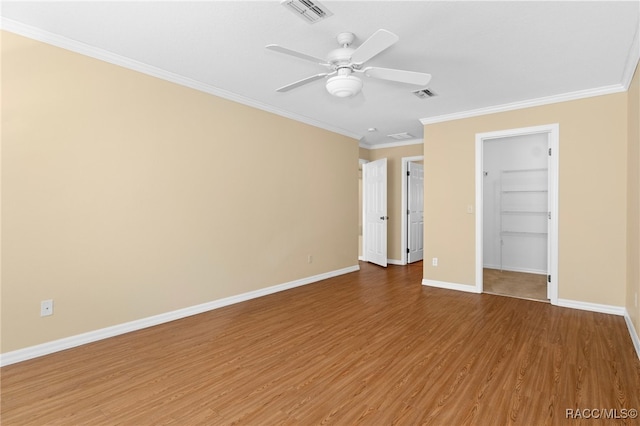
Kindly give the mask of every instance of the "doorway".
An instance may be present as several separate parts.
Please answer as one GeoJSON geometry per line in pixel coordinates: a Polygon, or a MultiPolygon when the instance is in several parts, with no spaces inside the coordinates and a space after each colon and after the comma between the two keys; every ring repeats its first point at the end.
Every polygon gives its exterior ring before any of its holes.
{"type": "Polygon", "coordinates": [[[402,219],[401,246],[402,250],[401,257],[401,261],[402,265],[423,260],[424,240],[424,156],[402,157],[402,165],[401,214],[402,219]]]}
{"type": "Polygon", "coordinates": [[[538,300],[557,302],[557,165],[558,125],[550,125],[480,134],[476,138],[476,284],[478,292],[486,292],[538,300]]]}

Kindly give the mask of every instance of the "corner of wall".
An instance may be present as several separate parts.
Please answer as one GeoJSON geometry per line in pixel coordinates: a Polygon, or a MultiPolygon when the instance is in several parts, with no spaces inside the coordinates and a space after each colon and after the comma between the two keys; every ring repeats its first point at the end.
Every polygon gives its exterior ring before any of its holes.
{"type": "Polygon", "coordinates": [[[640,309],[638,305],[640,297],[640,161],[640,62],[638,62],[630,82],[627,94],[627,136],[628,140],[627,151],[627,261],[626,294],[626,313],[625,318],[638,352],[638,337],[636,330],[640,329],[640,309]]]}
{"type": "Polygon", "coordinates": [[[634,347],[637,355],[640,360],[640,336],[639,336],[631,318],[628,311],[626,311],[624,316],[627,327],[634,347]]]}

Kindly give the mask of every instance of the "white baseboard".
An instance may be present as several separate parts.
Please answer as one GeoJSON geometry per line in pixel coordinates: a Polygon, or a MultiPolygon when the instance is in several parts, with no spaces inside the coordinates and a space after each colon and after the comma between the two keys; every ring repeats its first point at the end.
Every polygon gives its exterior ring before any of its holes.
{"type": "Polygon", "coordinates": [[[92,331],[21,349],[0,354],[0,366],[4,366],[75,347],[100,340],[153,326],[209,311],[234,304],[319,281],[359,270],[359,264],[349,267],[320,274],[269,287],[177,310],[92,331]]]}
{"type": "Polygon", "coordinates": [[[564,299],[559,298],[555,304],[557,306],[602,313],[623,316],[626,310],[624,307],[618,306],[600,304],[564,299]]]}
{"type": "Polygon", "coordinates": [[[627,310],[625,309],[624,317],[628,328],[629,333],[635,349],[637,355],[640,360],[640,338],[634,326],[630,316],[627,310]]]}
{"type": "Polygon", "coordinates": [[[476,286],[472,285],[468,285],[431,280],[423,279],[422,281],[422,285],[446,289],[461,291],[475,293],[479,293],[476,286]]]}

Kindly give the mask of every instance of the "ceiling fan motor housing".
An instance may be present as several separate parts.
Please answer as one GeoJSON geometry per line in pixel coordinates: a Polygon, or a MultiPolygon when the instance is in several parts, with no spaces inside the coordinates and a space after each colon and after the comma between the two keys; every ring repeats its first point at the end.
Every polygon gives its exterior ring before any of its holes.
{"type": "Polygon", "coordinates": [[[363,84],[361,79],[352,75],[353,69],[351,62],[351,58],[355,49],[348,46],[353,42],[355,38],[354,34],[346,32],[338,34],[337,41],[342,47],[329,52],[327,59],[332,66],[337,71],[338,75],[332,77],[327,80],[326,89],[331,95],[342,98],[354,96],[362,90],[363,84]]]}
{"type": "Polygon", "coordinates": [[[352,55],[355,49],[348,47],[341,48],[335,49],[328,53],[327,61],[336,68],[342,65],[346,66],[350,64],[352,55]]]}
{"type": "Polygon", "coordinates": [[[336,38],[339,45],[345,47],[351,45],[355,39],[355,34],[350,32],[343,32],[338,34],[336,38]]]}

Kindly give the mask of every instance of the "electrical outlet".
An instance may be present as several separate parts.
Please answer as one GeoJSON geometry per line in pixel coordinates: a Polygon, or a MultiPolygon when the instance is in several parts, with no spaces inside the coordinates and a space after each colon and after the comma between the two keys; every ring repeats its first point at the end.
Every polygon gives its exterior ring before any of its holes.
{"type": "Polygon", "coordinates": [[[439,258],[436,257],[432,258],[432,266],[438,266],[438,259],[439,258]]]}
{"type": "Polygon", "coordinates": [[[469,214],[473,214],[473,205],[467,205],[467,213],[469,214]]]}
{"type": "Polygon", "coordinates": [[[636,291],[635,296],[635,307],[638,308],[638,294],[636,291]]]}
{"type": "Polygon", "coordinates": [[[41,308],[40,315],[41,317],[53,315],[53,300],[49,299],[51,300],[45,300],[41,301],[41,308]]]}
{"type": "Polygon", "coordinates": [[[308,264],[311,264],[313,262],[313,258],[312,255],[308,255],[308,264]]]}

